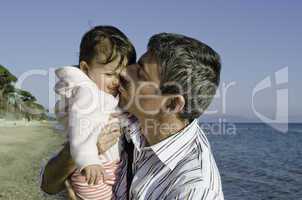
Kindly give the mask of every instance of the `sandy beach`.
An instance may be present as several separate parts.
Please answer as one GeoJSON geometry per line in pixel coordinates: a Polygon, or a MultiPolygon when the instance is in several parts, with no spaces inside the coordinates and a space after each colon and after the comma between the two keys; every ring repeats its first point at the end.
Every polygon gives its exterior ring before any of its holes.
{"type": "Polygon", "coordinates": [[[64,136],[58,133],[51,127],[54,126],[46,122],[30,122],[30,123],[19,121],[6,121],[2,120],[0,123],[0,199],[11,200],[39,200],[44,199],[48,200],[52,199],[55,200],[60,198],[58,197],[46,195],[41,192],[39,186],[39,174],[42,163],[47,161],[47,159],[60,149],[60,147],[65,140],[64,136]]]}

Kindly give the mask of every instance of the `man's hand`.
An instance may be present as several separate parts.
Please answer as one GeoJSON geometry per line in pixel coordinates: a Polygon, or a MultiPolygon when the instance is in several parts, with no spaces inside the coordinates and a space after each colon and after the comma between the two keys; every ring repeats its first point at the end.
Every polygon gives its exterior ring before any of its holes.
{"type": "Polygon", "coordinates": [[[86,178],[87,183],[90,185],[94,185],[98,184],[101,179],[102,181],[105,171],[103,167],[104,166],[98,165],[90,165],[86,167],[85,167],[82,171],[86,178]]]}
{"type": "Polygon", "coordinates": [[[102,154],[107,151],[110,147],[116,143],[121,134],[121,128],[120,124],[119,115],[118,113],[113,113],[115,114],[111,114],[107,125],[101,130],[102,132],[99,137],[97,146],[100,154],[102,154]]]}

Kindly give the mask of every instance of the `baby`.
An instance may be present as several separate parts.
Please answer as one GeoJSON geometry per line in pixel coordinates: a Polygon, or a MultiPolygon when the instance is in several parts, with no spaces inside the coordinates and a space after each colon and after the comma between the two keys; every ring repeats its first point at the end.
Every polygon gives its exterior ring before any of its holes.
{"type": "Polygon", "coordinates": [[[109,174],[106,170],[111,165],[111,171],[115,171],[112,166],[118,167],[123,149],[120,139],[104,153],[100,154],[97,143],[100,134],[102,134],[102,130],[108,123],[111,113],[120,112],[117,107],[118,101],[119,74],[123,68],[129,64],[134,63],[136,58],[135,49],[126,36],[116,28],[109,26],[99,26],[90,30],[83,36],[80,47],[79,67],[69,66],[57,69],[55,73],[59,80],[56,85],[55,90],[61,97],[56,106],[56,114],[58,121],[64,124],[68,135],[71,155],[77,166],[77,170],[70,177],[71,185],[77,196],[84,200],[93,199],[112,199],[117,198],[113,192],[113,186],[120,181],[118,177],[116,179],[112,179],[113,174],[109,174]]]}

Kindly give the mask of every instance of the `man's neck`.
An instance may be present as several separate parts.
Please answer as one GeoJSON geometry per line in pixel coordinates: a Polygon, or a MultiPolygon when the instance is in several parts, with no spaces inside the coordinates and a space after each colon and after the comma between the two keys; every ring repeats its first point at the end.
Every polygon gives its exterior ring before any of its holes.
{"type": "Polygon", "coordinates": [[[158,143],[172,135],[173,135],[180,131],[188,125],[189,124],[185,121],[173,116],[162,116],[164,117],[155,118],[157,119],[151,118],[143,119],[139,120],[141,124],[142,132],[148,143],[151,146],[158,143]]]}

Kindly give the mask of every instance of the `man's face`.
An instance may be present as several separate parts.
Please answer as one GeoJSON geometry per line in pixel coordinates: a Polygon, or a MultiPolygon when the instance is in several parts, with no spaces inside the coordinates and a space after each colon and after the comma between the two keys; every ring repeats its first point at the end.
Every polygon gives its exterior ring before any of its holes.
{"type": "Polygon", "coordinates": [[[161,93],[159,88],[160,84],[160,67],[155,58],[150,52],[146,52],[139,60],[137,64],[132,65],[128,66],[126,70],[121,73],[121,81],[119,89],[120,93],[120,106],[134,115],[139,118],[145,118],[148,116],[153,116],[159,113],[161,107],[162,99],[161,93]]]}

